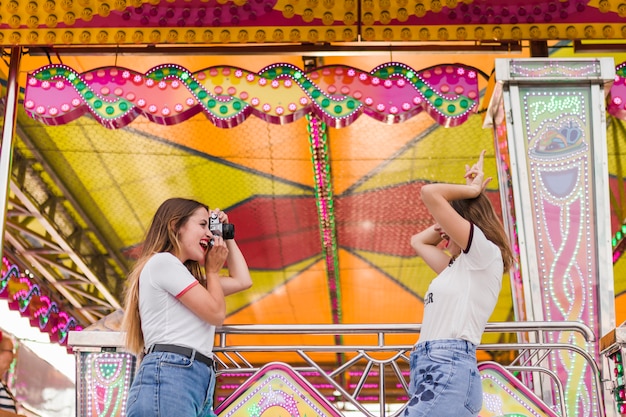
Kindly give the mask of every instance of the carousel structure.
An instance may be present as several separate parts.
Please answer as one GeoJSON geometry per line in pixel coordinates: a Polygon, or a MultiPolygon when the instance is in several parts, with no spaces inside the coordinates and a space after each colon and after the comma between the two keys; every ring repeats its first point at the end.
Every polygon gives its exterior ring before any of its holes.
{"type": "MultiPolygon", "coordinates": [[[[487,191],[507,230],[518,261],[505,275],[502,292],[477,353],[484,391],[482,416],[626,416],[625,346],[626,342],[626,187],[626,4],[610,0],[499,1],[477,0],[13,0],[0,2],[0,43],[3,47],[1,177],[3,182],[0,298],[76,357],[75,409],[79,417],[122,417],[139,358],[125,351],[120,324],[125,283],[152,215],[164,198],[191,197],[227,212],[253,277],[253,288],[228,298],[226,324],[217,331],[214,351],[218,374],[215,403],[217,416],[400,416],[407,401],[409,353],[419,334],[426,289],[434,274],[411,250],[409,237],[432,222],[418,195],[421,186],[432,181],[462,182],[465,165],[486,148],[485,172],[494,178],[487,191]]],[[[10,373],[17,399],[36,415],[47,416],[54,407],[40,392],[55,385],[42,376],[37,387],[23,383],[26,373],[18,359],[10,373]]]]}

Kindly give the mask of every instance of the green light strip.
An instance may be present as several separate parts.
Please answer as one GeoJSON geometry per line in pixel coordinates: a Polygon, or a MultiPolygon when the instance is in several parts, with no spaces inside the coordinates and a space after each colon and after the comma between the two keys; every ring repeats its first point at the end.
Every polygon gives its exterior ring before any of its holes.
{"type": "Polygon", "coordinates": [[[310,143],[315,182],[315,195],[318,212],[322,245],[326,259],[326,263],[329,286],[333,323],[338,324],[342,322],[341,305],[340,306],[341,296],[339,279],[337,275],[338,267],[338,259],[333,198],[327,140],[327,125],[316,116],[307,113],[309,139],[310,143]]]}

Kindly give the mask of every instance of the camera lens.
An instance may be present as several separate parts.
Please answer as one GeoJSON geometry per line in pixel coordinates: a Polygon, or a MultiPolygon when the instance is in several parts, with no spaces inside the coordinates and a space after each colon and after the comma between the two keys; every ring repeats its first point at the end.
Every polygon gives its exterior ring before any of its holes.
{"type": "Polygon", "coordinates": [[[222,237],[225,239],[234,239],[235,232],[234,228],[234,224],[227,223],[223,223],[225,224],[222,224],[222,237]]]}

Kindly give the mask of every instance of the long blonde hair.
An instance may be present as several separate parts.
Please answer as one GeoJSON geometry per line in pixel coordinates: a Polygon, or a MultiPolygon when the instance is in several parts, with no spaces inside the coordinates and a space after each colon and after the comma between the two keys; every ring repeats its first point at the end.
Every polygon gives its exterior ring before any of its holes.
{"type": "Polygon", "coordinates": [[[453,208],[463,217],[467,220],[473,223],[482,230],[486,238],[498,246],[502,254],[504,271],[508,271],[513,264],[515,260],[509,241],[503,226],[494,209],[488,197],[483,192],[477,197],[472,199],[456,200],[450,202],[453,208]]]}
{"type": "MultiPolygon", "coordinates": [[[[181,227],[186,223],[188,219],[198,208],[202,207],[208,210],[207,206],[194,200],[179,198],[172,198],[163,202],[156,212],[147,233],[139,256],[127,279],[127,285],[124,304],[125,308],[122,323],[122,328],[126,333],[125,345],[128,351],[138,355],[144,350],[144,339],[141,327],[141,318],[139,312],[139,278],[143,268],[152,255],[162,252],[176,253],[179,249],[178,234],[181,227]]],[[[197,261],[187,261],[185,265],[195,278],[203,283],[205,278],[202,273],[202,267],[197,261]]]]}

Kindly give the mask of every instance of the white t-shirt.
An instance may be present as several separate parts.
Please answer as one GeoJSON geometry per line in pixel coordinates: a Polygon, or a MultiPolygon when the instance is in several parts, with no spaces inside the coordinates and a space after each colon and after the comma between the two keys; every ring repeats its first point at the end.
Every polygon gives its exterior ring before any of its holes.
{"type": "Polygon", "coordinates": [[[168,252],[154,254],[147,262],[141,272],[139,279],[139,310],[146,349],[155,344],[173,344],[192,348],[211,358],[214,341],[215,327],[201,319],[177,299],[195,285],[201,285],[177,257],[168,252]]]}
{"type": "Polygon", "coordinates": [[[482,231],[476,226],[472,225],[467,249],[460,254],[456,259],[431,282],[424,300],[424,315],[419,342],[444,339],[459,339],[466,340],[476,345],[480,343],[485,326],[495,307],[502,286],[503,262],[500,249],[485,237],[482,231]]]}

